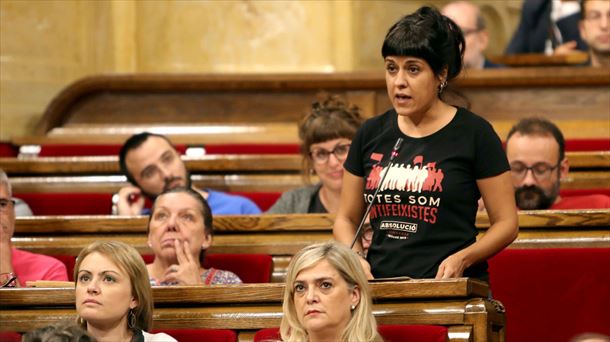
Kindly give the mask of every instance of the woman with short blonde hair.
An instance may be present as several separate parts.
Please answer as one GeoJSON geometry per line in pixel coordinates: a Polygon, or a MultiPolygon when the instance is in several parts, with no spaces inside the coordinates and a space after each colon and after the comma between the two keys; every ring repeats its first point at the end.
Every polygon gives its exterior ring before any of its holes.
{"type": "Polygon", "coordinates": [[[346,247],[333,241],[307,246],[293,257],[288,268],[283,304],[283,316],[280,329],[282,341],[305,341],[314,342],[318,340],[357,341],[382,341],[377,332],[377,325],[372,312],[372,302],[367,279],[356,254],[346,247]]]}

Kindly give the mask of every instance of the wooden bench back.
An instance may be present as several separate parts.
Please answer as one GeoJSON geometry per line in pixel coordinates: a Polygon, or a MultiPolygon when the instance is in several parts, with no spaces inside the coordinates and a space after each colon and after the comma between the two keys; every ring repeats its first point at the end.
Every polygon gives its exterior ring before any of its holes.
{"type": "MultiPolygon", "coordinates": [[[[296,214],[292,215],[265,215],[217,216],[214,221],[215,237],[209,253],[255,253],[272,255],[274,262],[273,281],[282,281],[291,256],[307,245],[332,239],[333,216],[320,214],[296,214]]],[[[73,216],[49,216],[45,217],[17,218],[13,244],[18,248],[49,255],[77,255],[81,249],[96,240],[120,240],[133,246],[142,254],[152,254],[147,243],[147,217],[73,216]]],[[[519,211],[520,232],[517,240],[509,247],[516,248],[587,247],[610,247],[610,208],[597,210],[547,211],[519,211]]],[[[477,226],[482,237],[489,225],[487,214],[478,214],[477,219],[477,226]]]]}
{"type": "MultiPolygon", "coordinates": [[[[365,118],[376,115],[390,108],[383,71],[360,73],[254,75],[184,75],[140,74],[92,76],[73,83],[56,96],[48,106],[36,129],[36,136],[13,140],[17,145],[49,143],[121,143],[130,135],[145,129],[169,135],[174,143],[200,144],[213,143],[297,143],[296,122],[310,107],[318,92],[322,90],[343,95],[352,103],[360,107],[365,118]]],[[[567,138],[609,137],[610,130],[607,126],[608,100],[607,88],[610,84],[610,70],[595,68],[550,68],[514,68],[465,71],[451,86],[446,99],[451,103],[471,107],[472,111],[491,121],[500,135],[504,137],[515,120],[532,115],[541,115],[557,121],[567,138]]]]}

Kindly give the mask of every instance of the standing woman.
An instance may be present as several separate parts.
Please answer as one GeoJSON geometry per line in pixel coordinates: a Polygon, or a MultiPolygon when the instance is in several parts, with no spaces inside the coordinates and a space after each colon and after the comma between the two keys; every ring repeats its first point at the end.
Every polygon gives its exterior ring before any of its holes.
{"type": "Polygon", "coordinates": [[[145,264],[138,252],[132,247],[124,243],[116,241],[98,241],[85,248],[80,252],[75,266],[74,277],[76,284],[75,294],[78,317],[78,323],[92,336],[99,342],[175,342],[176,340],[164,333],[150,334],[145,331],[151,328],[152,322],[153,303],[152,292],[145,264]]]}
{"type": "MultiPolygon", "coordinates": [[[[431,7],[422,7],[414,13],[402,18],[389,29],[382,47],[387,89],[393,109],[365,122],[354,138],[346,161],[340,209],[332,232],[338,241],[350,246],[367,205],[373,201],[369,219],[375,231],[364,267],[370,269],[374,277],[402,276],[442,279],[465,276],[488,280],[486,259],[497,253],[513,241],[518,234],[517,215],[508,163],[499,138],[487,121],[463,108],[452,107],[440,98],[446,84],[460,74],[465,43],[461,30],[449,19],[431,7]],[[485,203],[491,224],[484,237],[477,241],[475,222],[478,200],[481,195],[485,203]],[[397,151],[393,151],[400,137],[402,141],[397,151]],[[390,163],[391,153],[397,156],[390,163]]],[[[359,253],[362,248],[359,241],[354,248],[359,253]]]]}
{"type": "Polygon", "coordinates": [[[299,125],[299,135],[301,142],[301,152],[303,159],[303,173],[304,181],[310,185],[285,192],[267,212],[271,214],[310,213],[336,213],[339,207],[343,177],[343,163],[348,153],[353,136],[362,123],[358,107],[350,106],[335,95],[331,95],[321,102],[314,102],[310,111],[302,120],[299,125]],[[316,174],[321,182],[311,185],[311,174],[316,174]]]}

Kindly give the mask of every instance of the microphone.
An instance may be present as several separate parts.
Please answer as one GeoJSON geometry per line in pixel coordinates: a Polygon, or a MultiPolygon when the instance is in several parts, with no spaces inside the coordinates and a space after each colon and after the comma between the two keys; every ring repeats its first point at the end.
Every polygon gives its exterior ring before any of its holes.
{"type": "Polygon", "coordinates": [[[391,166],[392,162],[398,154],[400,148],[403,141],[403,137],[399,137],[396,142],[393,148],[387,165],[386,166],[386,170],[377,186],[375,191],[373,195],[373,199],[371,201],[368,205],[359,225],[358,226],[355,236],[349,248],[352,249],[359,238],[365,221],[370,211],[372,206],[384,180],[388,173],[391,166]]]}

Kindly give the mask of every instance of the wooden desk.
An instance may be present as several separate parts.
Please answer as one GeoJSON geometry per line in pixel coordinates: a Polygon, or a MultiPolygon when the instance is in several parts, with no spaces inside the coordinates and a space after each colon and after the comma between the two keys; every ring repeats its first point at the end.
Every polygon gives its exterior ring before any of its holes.
{"type": "MultiPolygon", "coordinates": [[[[387,282],[371,283],[374,305],[374,314],[380,324],[425,324],[444,325],[449,327],[449,341],[467,341],[469,337],[474,341],[503,341],[504,329],[504,314],[497,311],[492,303],[487,300],[488,288],[486,284],[472,279],[459,278],[448,280],[417,280],[402,282],[387,282]]],[[[245,284],[247,285],[201,286],[184,286],[152,288],[155,302],[154,325],[155,329],[206,328],[234,329],[241,333],[259,329],[279,326],[282,314],[281,309],[284,284],[245,284]]],[[[59,289],[3,289],[0,293],[0,330],[21,332],[75,317],[73,288],[59,289]]]]}
{"type": "MultiPolygon", "coordinates": [[[[273,281],[278,282],[284,279],[287,266],[291,256],[307,245],[332,239],[332,225],[335,219],[329,215],[304,214],[292,215],[265,215],[217,216],[214,220],[215,232],[214,241],[209,253],[259,253],[272,255],[274,262],[273,281]]],[[[18,248],[48,255],[77,255],[82,248],[97,240],[120,240],[134,246],[141,254],[153,254],[147,244],[146,227],[147,217],[73,216],[49,216],[45,217],[17,218],[13,244],[18,248]]],[[[519,216],[520,231],[516,240],[509,248],[595,247],[610,247],[610,209],[581,211],[520,211],[519,216]]],[[[477,225],[481,237],[490,225],[486,214],[478,214],[477,225]]]]}
{"type": "Polygon", "coordinates": [[[489,56],[489,60],[494,63],[514,67],[521,67],[525,66],[530,67],[570,66],[578,68],[589,60],[589,56],[587,52],[578,51],[576,52],[564,55],[547,55],[540,53],[530,53],[507,55],[503,55],[489,56]]]}

